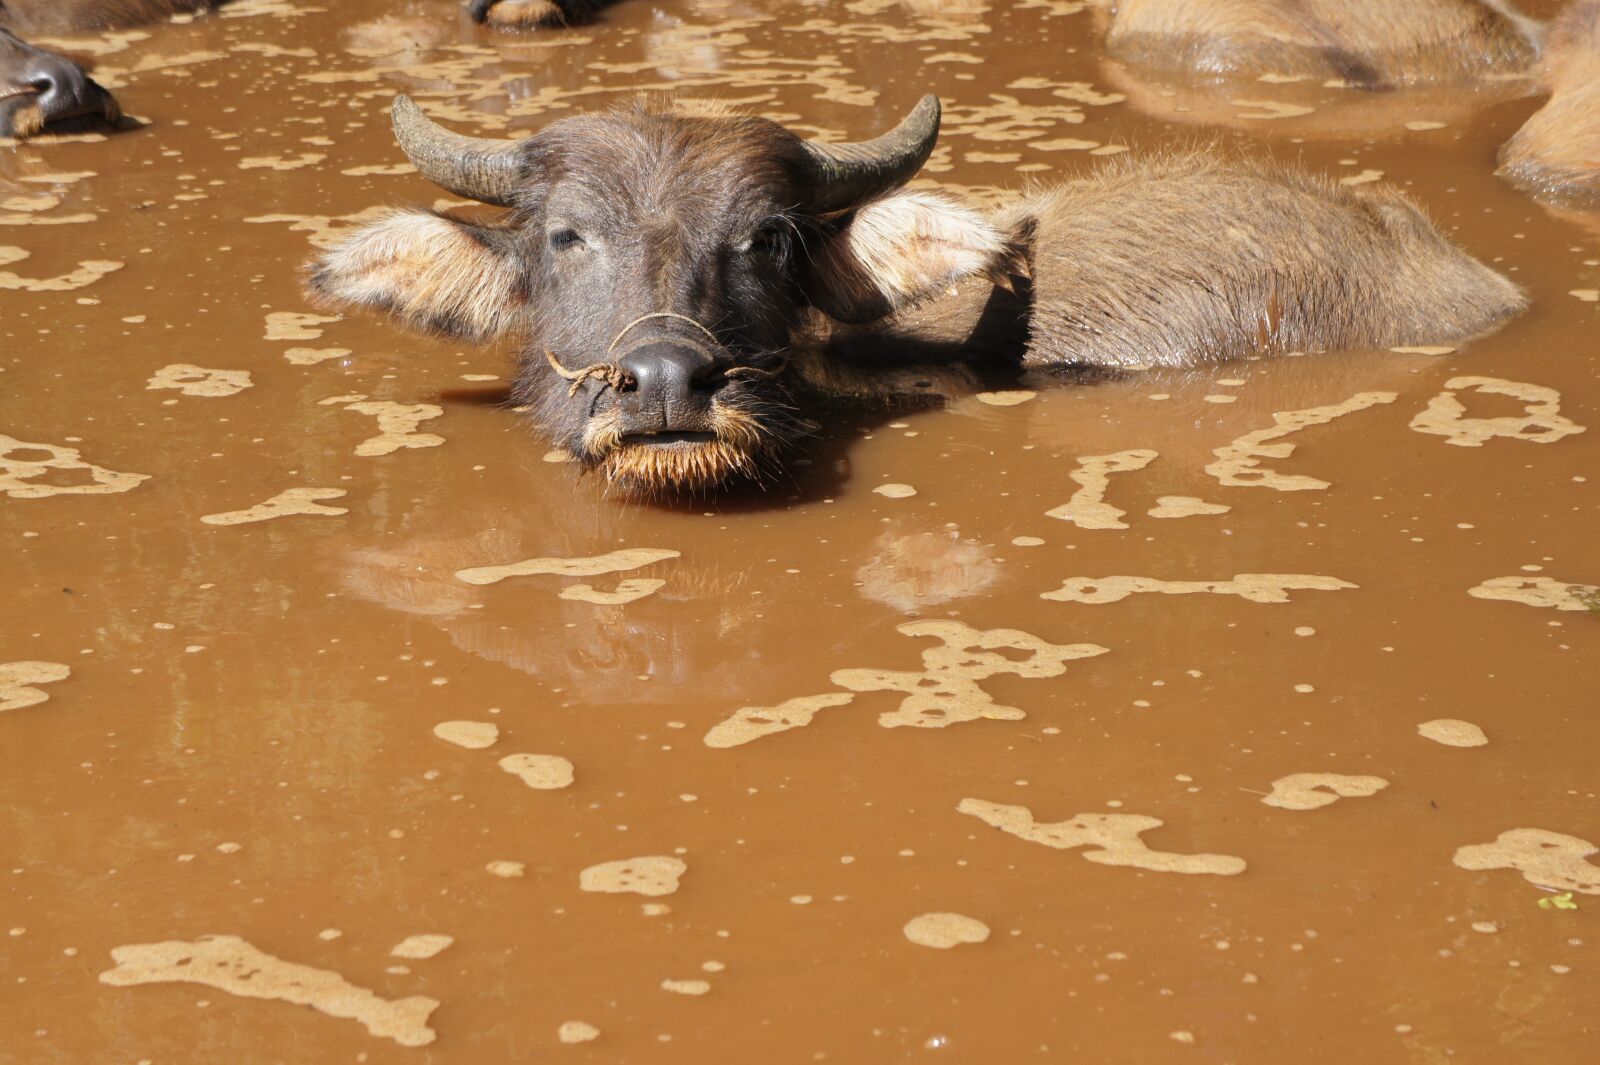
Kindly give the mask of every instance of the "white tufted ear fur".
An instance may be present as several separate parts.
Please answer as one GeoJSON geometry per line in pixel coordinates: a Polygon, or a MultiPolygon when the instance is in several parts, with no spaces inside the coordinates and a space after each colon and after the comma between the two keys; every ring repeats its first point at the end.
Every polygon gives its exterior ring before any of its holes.
{"type": "Polygon", "coordinates": [[[870,322],[940,294],[964,278],[979,275],[999,277],[1012,267],[1013,250],[1005,235],[981,214],[939,193],[900,190],[857,209],[847,224],[815,250],[808,289],[813,304],[839,321],[857,324],[870,322]]]}
{"type": "Polygon", "coordinates": [[[311,279],[312,291],[330,302],[382,310],[412,327],[482,341],[503,333],[512,326],[527,301],[526,287],[512,259],[493,239],[495,231],[425,211],[398,211],[357,231],[318,260],[311,279]]]}

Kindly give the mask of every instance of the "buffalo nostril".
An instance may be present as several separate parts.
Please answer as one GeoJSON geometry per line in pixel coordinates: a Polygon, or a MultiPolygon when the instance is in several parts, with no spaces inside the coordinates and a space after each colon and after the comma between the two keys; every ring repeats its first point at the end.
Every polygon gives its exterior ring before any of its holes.
{"type": "Polygon", "coordinates": [[[710,354],[698,348],[674,343],[653,343],[636,348],[618,361],[618,365],[633,381],[640,392],[658,389],[670,391],[687,391],[710,381],[716,368],[716,361],[710,354]]]}
{"type": "Polygon", "coordinates": [[[623,413],[640,427],[654,431],[701,427],[699,423],[708,411],[717,362],[710,353],[699,347],[679,341],[654,341],[635,347],[617,361],[618,368],[632,381],[633,387],[621,389],[623,413]]]}
{"type": "Polygon", "coordinates": [[[24,73],[23,81],[37,93],[37,102],[47,120],[51,121],[102,113],[107,107],[106,93],[79,67],[65,58],[42,52],[24,73]]]}

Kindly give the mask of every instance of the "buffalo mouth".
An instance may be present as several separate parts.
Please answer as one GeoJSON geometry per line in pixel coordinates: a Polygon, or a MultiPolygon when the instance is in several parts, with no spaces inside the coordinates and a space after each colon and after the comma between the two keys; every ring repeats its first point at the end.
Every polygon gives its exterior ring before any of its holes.
{"type": "Polygon", "coordinates": [[[713,443],[718,439],[715,433],[707,431],[662,430],[649,432],[631,432],[623,434],[620,441],[621,446],[668,447],[713,443]]]}
{"type": "Polygon", "coordinates": [[[117,123],[121,117],[120,108],[113,97],[90,80],[86,99],[70,101],[68,106],[54,105],[38,88],[28,87],[0,89],[0,136],[26,139],[48,132],[67,133],[92,130],[117,123]]]}
{"type": "Polygon", "coordinates": [[[618,412],[612,411],[590,418],[578,451],[583,464],[604,474],[608,483],[627,495],[646,498],[703,493],[736,481],[759,479],[766,434],[754,418],[718,406],[712,411],[712,426],[705,430],[624,430],[618,412]]]}

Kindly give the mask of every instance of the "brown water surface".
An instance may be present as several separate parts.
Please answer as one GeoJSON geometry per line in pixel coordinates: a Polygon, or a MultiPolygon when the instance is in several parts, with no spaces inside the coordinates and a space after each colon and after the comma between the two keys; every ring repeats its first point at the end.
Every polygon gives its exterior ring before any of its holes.
{"type": "Polygon", "coordinates": [[[0,150],[0,693],[0,1060],[8,1063],[659,1062],[1588,1062],[1596,1059],[1600,916],[1600,622],[1580,599],[1600,578],[1600,225],[1543,209],[1492,176],[1494,150],[1538,104],[1525,85],[1413,98],[1271,82],[1196,114],[1165,109],[1177,94],[1102,61],[1093,11],[1064,0],[622,3],[599,25],[507,42],[472,27],[449,0],[251,0],[221,17],[59,47],[93,58],[140,128],[0,150]],[[307,304],[298,270],[314,246],[385,205],[439,201],[394,148],[384,111],[397,90],[466,131],[503,135],[648,90],[675,88],[737,102],[816,136],[876,134],[928,90],[945,99],[947,125],[928,178],[984,196],[1210,134],[1345,178],[1408,188],[1457,240],[1528,287],[1534,307],[1496,336],[1443,353],[1350,352],[1082,384],[1027,379],[996,395],[832,424],[794,484],[766,498],[671,510],[620,505],[498,405],[510,353],[409,336],[372,317],[337,318],[307,304]]]}

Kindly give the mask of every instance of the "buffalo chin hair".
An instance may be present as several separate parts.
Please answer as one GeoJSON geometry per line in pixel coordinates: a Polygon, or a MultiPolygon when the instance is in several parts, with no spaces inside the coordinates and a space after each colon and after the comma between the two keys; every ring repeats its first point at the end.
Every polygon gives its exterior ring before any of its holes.
{"type": "Polygon", "coordinates": [[[703,492],[736,480],[761,480],[758,459],[771,441],[770,435],[755,414],[719,403],[713,408],[711,420],[712,440],[666,446],[624,443],[618,414],[614,410],[591,418],[583,437],[581,455],[587,465],[600,467],[609,482],[629,493],[644,497],[703,492]]]}
{"type": "Polygon", "coordinates": [[[41,134],[46,124],[43,112],[37,103],[29,103],[16,108],[12,114],[10,135],[18,139],[25,139],[41,134]]]}
{"type": "Polygon", "coordinates": [[[751,453],[745,449],[720,439],[699,443],[664,446],[626,444],[607,453],[601,463],[608,481],[628,492],[644,495],[664,495],[699,492],[715,488],[735,479],[755,477],[757,472],[751,453]]]}

